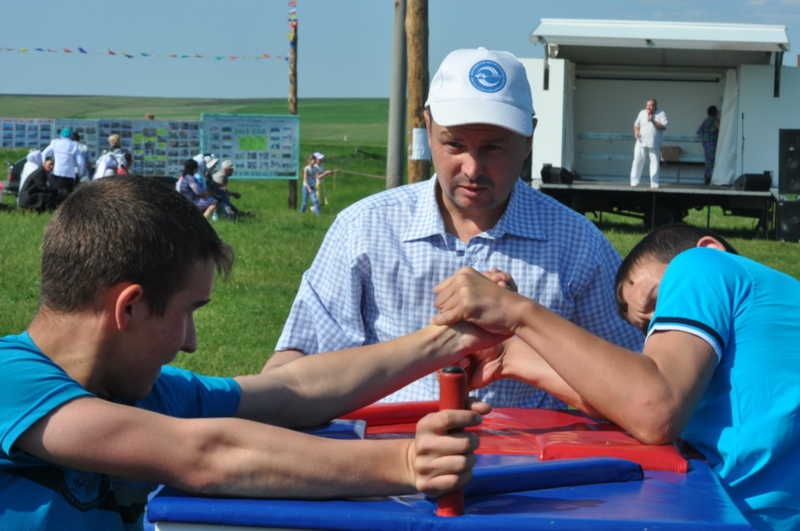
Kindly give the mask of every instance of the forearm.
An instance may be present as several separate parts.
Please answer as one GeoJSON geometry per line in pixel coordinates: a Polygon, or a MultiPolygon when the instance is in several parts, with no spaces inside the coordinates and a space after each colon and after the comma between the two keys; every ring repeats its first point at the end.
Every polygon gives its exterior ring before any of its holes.
{"type": "Polygon", "coordinates": [[[377,441],[363,440],[343,441],[318,437],[239,419],[227,418],[203,419],[179,419],[88,397],[66,404],[25,432],[17,442],[19,448],[46,461],[71,468],[125,477],[145,482],[167,484],[195,493],[252,497],[313,498],[409,493],[415,490],[416,474],[411,465],[413,440],[377,441]]]}
{"type": "MultiPolygon", "coordinates": [[[[387,342],[305,357],[255,376],[245,376],[237,378],[243,390],[242,403],[236,416],[284,426],[297,427],[319,424],[369,404],[405,385],[446,365],[455,363],[476,348],[482,348],[477,334],[463,333],[463,323],[458,331],[454,328],[429,326],[419,331],[387,342]]],[[[482,343],[494,344],[503,339],[499,337],[482,343]]]]}
{"type": "Polygon", "coordinates": [[[576,391],[535,351],[526,343],[518,338],[512,338],[507,342],[506,349],[501,377],[514,379],[534,386],[544,390],[566,403],[582,411],[597,417],[605,417],[603,414],[587,403],[581,395],[576,391]]]}
{"type": "Polygon", "coordinates": [[[233,426],[210,448],[198,447],[196,466],[197,473],[189,472],[187,477],[177,476],[172,484],[181,488],[205,494],[279,498],[329,498],[394,495],[415,492],[415,475],[408,465],[408,455],[412,440],[408,439],[387,441],[358,440],[346,441],[317,437],[268,426],[230,419],[233,426]]]}
{"type": "Polygon", "coordinates": [[[591,409],[626,429],[645,442],[661,442],[678,434],[685,419],[680,414],[682,404],[652,358],[620,347],[597,337],[531,300],[519,302],[518,316],[521,326],[516,329],[517,335],[537,351],[570,388],[580,396],[584,407],[591,409]]]}

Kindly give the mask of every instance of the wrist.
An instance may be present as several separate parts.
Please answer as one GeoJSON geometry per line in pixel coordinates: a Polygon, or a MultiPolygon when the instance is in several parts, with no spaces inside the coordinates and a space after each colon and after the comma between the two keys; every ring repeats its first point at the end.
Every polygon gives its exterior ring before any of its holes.
{"type": "Polygon", "coordinates": [[[416,461],[416,448],[415,439],[410,439],[406,444],[405,452],[399,454],[405,457],[404,478],[403,482],[410,490],[410,492],[419,492],[419,487],[417,483],[417,477],[415,465],[416,461]]]}

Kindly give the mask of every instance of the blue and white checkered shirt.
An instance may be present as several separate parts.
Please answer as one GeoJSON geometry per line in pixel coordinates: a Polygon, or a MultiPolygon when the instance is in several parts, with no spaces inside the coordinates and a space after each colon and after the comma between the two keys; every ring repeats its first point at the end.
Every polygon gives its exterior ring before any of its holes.
{"type": "MultiPolygon", "coordinates": [[[[310,269],[306,271],[276,350],[296,349],[309,354],[386,341],[426,327],[431,316],[436,314],[434,287],[466,265],[481,272],[495,267],[512,275],[520,293],[534,299],[564,317],[607,340],[639,352],[642,347],[643,335],[617,315],[614,297],[614,277],[622,259],[591,221],[518,180],[507,208],[495,227],[465,243],[447,233],[436,202],[436,176],[425,182],[399,187],[365,198],[340,213],[330,229],[310,269]]],[[[508,378],[470,393],[497,407],[562,408],[566,404],[537,388],[508,378]]],[[[436,400],[440,392],[435,375],[429,375],[384,398],[389,402],[436,400]]]]}

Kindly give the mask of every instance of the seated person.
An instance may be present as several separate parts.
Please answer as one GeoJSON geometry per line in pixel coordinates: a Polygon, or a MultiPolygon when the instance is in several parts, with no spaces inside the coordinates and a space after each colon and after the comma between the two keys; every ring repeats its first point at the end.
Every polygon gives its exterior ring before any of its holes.
{"type": "Polygon", "coordinates": [[[187,159],[184,164],[184,170],[176,185],[177,190],[194,204],[197,208],[201,210],[206,218],[210,218],[217,208],[218,202],[205,187],[205,179],[198,172],[198,164],[196,160],[192,159],[187,159]]]}
{"type": "Polygon", "coordinates": [[[39,168],[34,171],[26,178],[25,183],[20,190],[18,196],[18,208],[34,210],[40,213],[52,210],[56,208],[59,195],[57,190],[49,185],[49,178],[54,166],[54,162],[52,158],[47,158],[39,168]]]}
{"type": "Polygon", "coordinates": [[[117,164],[116,174],[121,175],[130,175],[132,171],[133,165],[133,158],[131,154],[126,152],[122,156],[117,158],[117,164]]]}
{"type": "Polygon", "coordinates": [[[20,175],[20,180],[19,189],[22,189],[28,176],[36,170],[41,167],[43,162],[41,150],[31,150],[26,157],[26,161],[20,175]]]}
{"type": "Polygon", "coordinates": [[[474,402],[469,410],[436,412],[420,420],[414,440],[333,440],[284,429],[314,426],[369,404],[385,394],[439,367],[454,364],[471,352],[495,345],[500,339],[464,322],[454,327],[429,327],[388,343],[316,356],[289,364],[269,374],[216,379],[167,365],[180,351],[195,352],[197,345],[194,313],[210,301],[215,273],[230,274],[234,254],[192,204],[152,179],[138,176],[110,177],[76,190],[58,209],[47,227],[42,248],[41,305],[27,331],[0,339],[5,378],[0,390],[0,483],[0,529],[61,530],[140,529],[147,493],[161,483],[204,495],[316,499],[359,496],[377,496],[421,492],[435,496],[464,485],[469,478],[478,441],[476,434],[448,434],[449,430],[477,425],[490,406],[474,402]]]}
{"type": "Polygon", "coordinates": [[[217,172],[213,173],[210,185],[214,190],[216,195],[223,204],[227,215],[235,217],[244,217],[252,214],[247,211],[242,211],[235,207],[230,200],[230,196],[240,200],[241,196],[240,193],[229,189],[228,184],[229,177],[232,176],[235,170],[232,160],[223,160],[221,167],[217,172]]]}
{"type": "Polygon", "coordinates": [[[124,154],[109,151],[109,152],[104,153],[97,159],[93,176],[93,180],[102,179],[100,178],[116,175],[120,160],[124,158],[124,154]]]}
{"type": "MultiPolygon", "coordinates": [[[[800,281],[736,254],[724,239],[703,228],[675,224],[653,232],[636,245],[620,267],[615,281],[619,313],[647,335],[642,355],[616,346],[565,320],[534,301],[498,287],[475,271],[466,267],[437,287],[437,307],[442,312],[430,321],[441,325],[465,319],[496,333],[515,333],[515,337],[506,343],[501,358],[495,350],[476,369],[471,384],[480,386],[497,378],[515,378],[542,387],[580,409],[611,420],[646,444],[664,444],[680,437],[701,452],[738,508],[756,529],[800,529],[800,462],[794,453],[800,446],[800,385],[798,301],[800,297],[800,281]]],[[[503,275],[495,270],[488,277],[503,275]]]]}

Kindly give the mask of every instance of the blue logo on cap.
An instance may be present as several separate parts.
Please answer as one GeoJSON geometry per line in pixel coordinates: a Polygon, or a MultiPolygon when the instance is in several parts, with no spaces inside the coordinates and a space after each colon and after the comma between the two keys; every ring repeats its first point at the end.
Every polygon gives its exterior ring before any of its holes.
{"type": "Polygon", "coordinates": [[[503,89],[506,84],[506,75],[502,67],[496,62],[489,60],[484,60],[475,64],[471,69],[469,75],[469,79],[474,88],[480,91],[490,93],[497,92],[503,89]]]}

